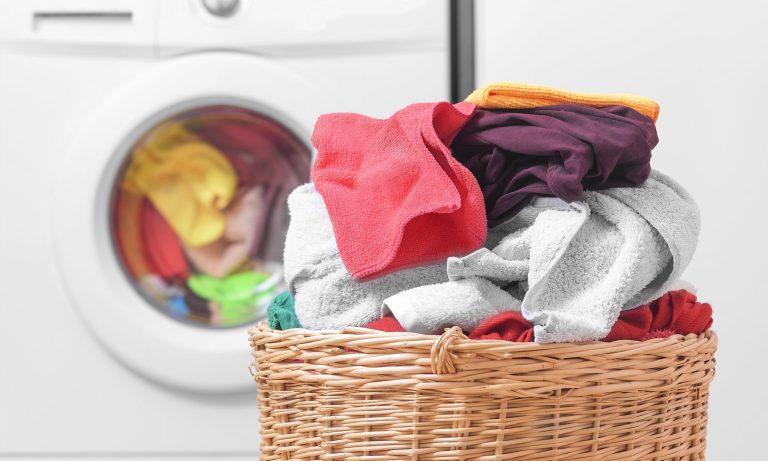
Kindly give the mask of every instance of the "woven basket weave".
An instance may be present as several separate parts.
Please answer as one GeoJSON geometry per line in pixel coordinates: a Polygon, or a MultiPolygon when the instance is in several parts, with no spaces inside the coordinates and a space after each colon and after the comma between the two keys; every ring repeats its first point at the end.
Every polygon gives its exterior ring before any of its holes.
{"type": "Polygon", "coordinates": [[[457,327],[440,336],[384,332],[352,327],[342,331],[272,330],[261,324],[250,331],[261,413],[262,460],[576,460],[679,461],[704,459],[709,384],[714,375],[716,340],[714,332],[646,341],[595,342],[582,344],[538,344],[468,340],[457,327]]]}

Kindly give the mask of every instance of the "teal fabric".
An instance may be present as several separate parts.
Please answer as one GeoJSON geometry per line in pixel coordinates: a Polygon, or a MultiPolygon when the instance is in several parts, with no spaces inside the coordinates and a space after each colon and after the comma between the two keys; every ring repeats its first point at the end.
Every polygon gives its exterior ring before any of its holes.
{"type": "Polygon", "coordinates": [[[278,330],[285,330],[293,328],[302,328],[298,318],[295,313],[294,300],[290,292],[286,291],[277,295],[267,310],[268,322],[271,329],[278,330]]]}

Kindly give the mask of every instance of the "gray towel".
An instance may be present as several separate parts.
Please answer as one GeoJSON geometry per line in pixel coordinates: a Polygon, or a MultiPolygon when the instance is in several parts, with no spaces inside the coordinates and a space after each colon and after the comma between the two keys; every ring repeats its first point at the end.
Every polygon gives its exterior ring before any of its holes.
{"type": "Polygon", "coordinates": [[[288,207],[291,219],[287,233],[284,254],[284,271],[289,290],[294,295],[296,313],[302,325],[309,329],[339,329],[348,326],[362,326],[379,318],[382,303],[385,298],[415,287],[432,284],[448,280],[444,263],[400,271],[366,282],[355,281],[346,270],[339,255],[330,219],[322,198],[312,184],[305,184],[294,190],[288,197],[288,207]]]}
{"type": "Polygon", "coordinates": [[[473,323],[466,320],[466,303],[453,292],[473,301],[473,309],[485,312],[520,308],[526,319],[533,323],[536,341],[540,343],[595,340],[606,336],[622,309],[629,309],[648,302],[663,294],[679,277],[695,251],[699,228],[698,208],[688,194],[670,178],[655,171],[644,185],[637,188],[622,188],[587,192],[583,201],[564,206],[545,201],[543,210],[536,206],[528,207],[512,220],[500,226],[508,233],[491,250],[481,249],[463,258],[449,258],[447,266],[450,281],[401,293],[385,300],[383,310],[392,312],[407,330],[438,334],[444,327],[462,322],[472,328],[484,318],[479,315],[473,323]],[[503,288],[514,300],[507,299],[508,307],[499,306],[502,296],[488,296],[488,286],[479,280],[491,282],[503,288]],[[405,322],[397,315],[407,311],[405,322]]]}

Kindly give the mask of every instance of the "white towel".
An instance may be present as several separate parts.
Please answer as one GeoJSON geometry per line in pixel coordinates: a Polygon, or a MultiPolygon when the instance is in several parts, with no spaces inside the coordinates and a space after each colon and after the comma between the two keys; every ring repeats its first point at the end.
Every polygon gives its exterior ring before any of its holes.
{"type": "MultiPolygon", "coordinates": [[[[463,258],[448,258],[447,273],[451,281],[418,287],[387,298],[382,305],[382,315],[392,314],[407,331],[428,334],[441,333],[444,328],[456,325],[469,332],[485,319],[504,310],[520,310],[521,291],[527,289],[528,260],[527,249],[522,253],[511,247],[501,251],[499,242],[513,238],[519,238],[527,242],[531,233],[531,227],[538,215],[548,209],[543,206],[528,206],[508,221],[489,231],[486,245],[495,245],[499,253],[493,253],[485,247],[463,258]],[[513,281],[520,281],[517,285],[506,285],[513,281]],[[497,285],[506,286],[504,290],[497,285]]],[[[559,199],[555,201],[544,200],[546,206],[553,206],[557,209],[571,209],[559,199]]],[[[535,201],[535,205],[543,201],[535,201]]]]}
{"type": "Polygon", "coordinates": [[[284,254],[284,273],[289,289],[294,296],[296,313],[302,325],[309,329],[339,329],[348,326],[362,326],[380,317],[381,306],[384,299],[404,290],[448,280],[444,263],[400,271],[366,282],[358,282],[352,279],[341,261],[326,207],[321,197],[312,184],[305,184],[294,190],[288,197],[288,206],[291,219],[287,233],[284,254]]]}
{"type": "Polygon", "coordinates": [[[669,253],[662,240],[649,224],[636,213],[619,202],[603,195],[590,193],[585,195],[585,201],[571,204],[584,219],[580,223],[571,213],[552,210],[541,214],[534,225],[537,233],[531,242],[531,270],[528,275],[529,288],[522,303],[522,315],[534,324],[534,334],[536,341],[541,343],[596,340],[607,335],[623,307],[658,276],[669,260],[669,253]]]}
{"type": "Polygon", "coordinates": [[[520,310],[520,301],[488,280],[480,277],[472,277],[441,284],[420,286],[385,299],[382,315],[392,314],[408,332],[431,334],[441,332],[446,328],[457,326],[468,332],[475,328],[481,321],[505,310],[520,310]]]}
{"type": "Polygon", "coordinates": [[[679,279],[695,253],[700,229],[700,211],[692,196],[678,183],[668,176],[654,169],[645,184],[639,188],[614,188],[600,191],[600,194],[615,198],[640,215],[657,231],[668,247],[671,257],[658,279],[653,282],[628,303],[627,308],[639,306],[659,297],[669,290],[673,283],[679,279]]]}
{"type": "MultiPolygon", "coordinates": [[[[692,199],[679,185],[663,174],[653,172],[642,187],[587,192],[583,201],[571,203],[567,208],[552,203],[542,210],[535,206],[527,207],[511,223],[502,225],[509,233],[490,251],[482,249],[464,258],[449,258],[448,273],[451,281],[405,292],[384,300],[385,307],[397,317],[399,312],[409,312],[403,327],[411,331],[440,332],[433,319],[440,317],[442,326],[466,322],[466,303],[448,293],[463,293],[465,297],[473,300],[473,309],[497,310],[498,296],[480,307],[488,289],[478,281],[483,279],[503,287],[508,294],[523,295],[520,307],[525,318],[533,323],[536,342],[594,341],[607,335],[622,309],[629,309],[648,302],[660,296],[677,280],[695,251],[699,227],[698,209],[692,199]]],[[[509,309],[517,309],[517,299],[509,302],[509,309]]]]}

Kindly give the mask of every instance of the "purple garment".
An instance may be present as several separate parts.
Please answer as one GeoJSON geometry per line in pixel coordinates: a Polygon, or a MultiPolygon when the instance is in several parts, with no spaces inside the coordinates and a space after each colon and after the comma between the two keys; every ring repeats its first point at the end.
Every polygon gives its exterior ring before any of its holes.
{"type": "Polygon", "coordinates": [[[642,185],[650,174],[651,149],[659,142],[653,121],[629,107],[620,106],[597,108],[574,104],[565,104],[521,110],[496,110],[478,109],[475,115],[456,137],[451,147],[454,157],[470,170],[478,181],[484,196],[489,226],[498,225],[513,216],[536,195],[555,196],[569,202],[580,200],[585,190],[642,185]]]}

